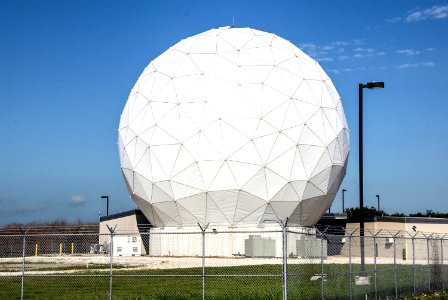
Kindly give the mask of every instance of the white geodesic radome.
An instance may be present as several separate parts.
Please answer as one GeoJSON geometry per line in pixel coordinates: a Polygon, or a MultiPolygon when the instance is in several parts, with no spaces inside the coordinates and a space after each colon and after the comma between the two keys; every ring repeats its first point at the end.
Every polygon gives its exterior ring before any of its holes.
{"type": "Polygon", "coordinates": [[[147,66],[132,90],[122,114],[119,127],[119,144],[121,168],[132,198],[154,226],[189,226],[206,223],[227,225],[252,224],[289,219],[289,224],[314,225],[331,204],[345,174],[349,148],[348,129],[340,98],[330,79],[317,62],[289,42],[273,34],[247,28],[233,28],[225,27],[204,32],[181,41],[164,52],[147,66]]]}

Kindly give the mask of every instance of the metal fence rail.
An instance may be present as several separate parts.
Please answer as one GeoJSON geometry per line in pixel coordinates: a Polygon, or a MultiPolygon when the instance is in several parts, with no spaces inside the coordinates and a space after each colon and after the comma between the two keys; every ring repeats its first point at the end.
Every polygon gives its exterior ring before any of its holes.
{"type": "Polygon", "coordinates": [[[444,290],[448,285],[446,258],[448,252],[447,236],[435,233],[366,231],[364,236],[365,270],[361,270],[360,249],[361,245],[359,231],[349,232],[328,228],[324,230],[296,228],[282,225],[270,230],[219,230],[203,226],[189,232],[179,231],[147,230],[143,232],[120,232],[109,225],[109,232],[105,234],[86,232],[69,233],[65,232],[38,233],[23,229],[18,232],[0,234],[0,299],[211,299],[374,299],[397,298],[429,291],[444,290]]]}

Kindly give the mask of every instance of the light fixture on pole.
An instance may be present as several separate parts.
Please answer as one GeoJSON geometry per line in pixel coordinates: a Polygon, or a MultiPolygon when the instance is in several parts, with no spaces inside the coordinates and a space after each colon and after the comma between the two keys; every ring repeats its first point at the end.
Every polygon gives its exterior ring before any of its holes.
{"type": "Polygon", "coordinates": [[[346,212],[345,211],[345,192],[348,190],[344,189],[342,191],[342,213],[346,212]]]}
{"type": "Polygon", "coordinates": [[[360,215],[360,240],[361,262],[361,276],[366,276],[365,265],[364,240],[364,212],[363,189],[363,89],[365,88],[369,89],[384,88],[384,82],[369,82],[365,84],[360,83],[359,86],[359,149],[359,193],[360,201],[359,205],[360,215]]]}
{"type": "Polygon", "coordinates": [[[104,195],[100,197],[103,199],[106,199],[107,204],[105,205],[107,205],[106,208],[106,216],[110,215],[109,214],[109,197],[108,195],[104,195]]]}

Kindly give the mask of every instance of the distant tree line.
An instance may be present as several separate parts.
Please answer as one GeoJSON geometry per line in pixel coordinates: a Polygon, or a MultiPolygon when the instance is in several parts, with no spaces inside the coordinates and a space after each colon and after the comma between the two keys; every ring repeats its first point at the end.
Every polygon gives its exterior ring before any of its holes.
{"type": "MultiPolygon", "coordinates": [[[[390,214],[382,210],[377,210],[376,208],[371,206],[372,207],[364,207],[364,218],[373,218],[379,216],[384,216],[407,217],[423,217],[444,218],[448,218],[448,213],[429,210],[426,210],[426,212],[421,212],[406,214],[397,212],[390,214]]],[[[355,207],[351,208],[344,209],[348,219],[359,219],[360,211],[359,207],[355,207]]]]}

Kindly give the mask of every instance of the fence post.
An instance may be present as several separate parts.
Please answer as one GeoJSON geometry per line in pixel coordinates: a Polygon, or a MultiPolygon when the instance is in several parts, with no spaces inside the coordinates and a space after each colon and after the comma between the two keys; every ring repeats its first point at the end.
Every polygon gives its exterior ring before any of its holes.
{"type": "Polygon", "coordinates": [[[325,298],[325,294],[324,279],[324,264],[323,242],[323,234],[320,234],[321,240],[321,296],[322,300],[326,299],[325,298]]]}
{"type": "Polygon", "coordinates": [[[107,227],[110,233],[109,255],[110,257],[110,264],[109,283],[109,299],[112,300],[112,286],[113,280],[112,282],[113,272],[113,241],[115,230],[117,226],[116,224],[114,227],[112,227],[106,224],[107,227]]]}
{"type": "Polygon", "coordinates": [[[209,225],[209,223],[204,227],[202,227],[198,222],[198,225],[200,228],[202,232],[202,299],[205,300],[205,232],[209,225]]]}
{"type": "Polygon", "coordinates": [[[443,243],[444,237],[445,239],[446,234],[440,239],[441,247],[441,266],[442,270],[441,274],[442,278],[442,290],[445,290],[445,284],[444,280],[445,280],[444,260],[443,243]]]}
{"type": "Polygon", "coordinates": [[[349,293],[350,299],[353,299],[352,286],[352,236],[356,231],[356,230],[350,234],[349,239],[349,293]]]}
{"type": "Polygon", "coordinates": [[[395,298],[398,299],[398,295],[397,278],[397,270],[396,255],[396,251],[397,237],[398,233],[393,236],[394,256],[394,282],[395,294],[395,298]]]}
{"type": "Polygon", "coordinates": [[[287,226],[288,218],[286,218],[284,222],[279,222],[280,225],[282,229],[282,285],[283,289],[282,292],[283,296],[282,298],[283,300],[287,300],[288,298],[287,285],[287,226]]]}
{"type": "Polygon", "coordinates": [[[413,263],[413,290],[414,296],[416,293],[416,276],[415,271],[416,273],[415,266],[415,237],[417,234],[417,233],[412,236],[412,243],[413,263]]]}
{"type": "Polygon", "coordinates": [[[431,291],[431,270],[430,263],[429,240],[427,236],[425,236],[426,240],[427,248],[427,260],[428,276],[428,291],[431,291]]]}
{"type": "Polygon", "coordinates": [[[375,295],[375,299],[378,299],[377,290],[377,259],[378,253],[377,240],[377,236],[381,230],[380,231],[373,235],[373,241],[374,241],[373,245],[374,249],[373,248],[374,264],[374,285],[375,295]]]}
{"type": "Polygon", "coordinates": [[[22,266],[21,285],[21,300],[23,300],[24,296],[24,285],[25,269],[25,265],[26,247],[26,233],[28,232],[29,228],[24,231],[23,230],[20,226],[19,228],[22,234],[22,266]]]}

